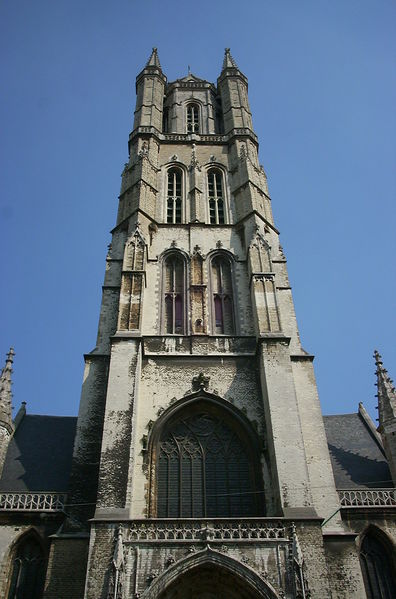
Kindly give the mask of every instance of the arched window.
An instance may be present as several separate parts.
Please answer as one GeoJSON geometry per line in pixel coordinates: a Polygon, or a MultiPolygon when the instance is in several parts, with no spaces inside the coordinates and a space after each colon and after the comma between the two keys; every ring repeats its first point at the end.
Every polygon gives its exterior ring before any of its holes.
{"type": "Polygon", "coordinates": [[[187,133],[199,133],[199,108],[197,104],[188,104],[186,114],[186,123],[187,133]]]}
{"type": "Polygon", "coordinates": [[[169,131],[169,109],[168,107],[164,107],[163,112],[163,133],[168,133],[169,131]]]}
{"type": "Polygon", "coordinates": [[[175,254],[172,254],[165,259],[164,264],[163,280],[164,302],[164,332],[168,334],[184,334],[185,330],[185,263],[182,257],[175,254]]]}
{"type": "Polygon", "coordinates": [[[157,517],[246,517],[259,515],[262,497],[260,492],[261,488],[257,483],[257,459],[251,445],[251,439],[236,418],[208,402],[202,401],[186,410],[166,424],[160,436],[157,450],[157,517]]]}
{"type": "Polygon", "coordinates": [[[389,550],[385,543],[376,535],[370,532],[364,538],[361,546],[360,557],[361,565],[368,599],[391,599],[396,597],[396,575],[389,550]]]}
{"type": "Polygon", "coordinates": [[[180,223],[182,222],[182,171],[178,168],[172,168],[168,170],[167,177],[167,223],[171,224],[180,223]]]}
{"type": "Polygon", "coordinates": [[[16,547],[12,564],[12,570],[9,590],[8,599],[38,599],[41,597],[44,583],[45,571],[45,557],[39,541],[32,535],[28,535],[19,542],[16,547]]]}
{"type": "Polygon", "coordinates": [[[210,224],[224,224],[225,221],[224,210],[223,176],[221,171],[217,169],[210,169],[208,172],[208,187],[209,209],[210,224]]]}
{"type": "Polygon", "coordinates": [[[234,323],[233,296],[232,279],[231,267],[229,261],[222,256],[215,256],[211,262],[211,280],[212,306],[212,329],[215,334],[234,334],[235,330],[234,323]]]}

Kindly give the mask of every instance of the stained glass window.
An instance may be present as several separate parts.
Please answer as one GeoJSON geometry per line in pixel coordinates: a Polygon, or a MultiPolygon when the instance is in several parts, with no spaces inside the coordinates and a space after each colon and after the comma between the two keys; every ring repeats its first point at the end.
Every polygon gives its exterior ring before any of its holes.
{"type": "Polygon", "coordinates": [[[8,599],[40,599],[42,592],[44,583],[45,569],[45,559],[39,542],[32,536],[28,536],[17,545],[15,556],[13,560],[10,587],[8,595],[8,599]]]}
{"type": "Polygon", "coordinates": [[[233,298],[231,268],[229,262],[221,256],[216,256],[211,263],[211,279],[213,308],[214,316],[213,320],[214,332],[220,334],[234,334],[233,298]]]}
{"type": "Polygon", "coordinates": [[[247,517],[257,515],[258,500],[254,480],[254,466],[251,454],[236,427],[220,416],[204,411],[199,411],[194,414],[179,418],[163,430],[158,447],[157,517],[247,517]]]}
{"type": "Polygon", "coordinates": [[[393,599],[396,595],[396,587],[395,576],[389,552],[386,547],[377,537],[372,534],[367,534],[364,539],[361,547],[360,558],[367,595],[367,599],[393,599]]]}
{"type": "Polygon", "coordinates": [[[184,321],[184,311],[185,277],[184,260],[179,256],[173,254],[165,260],[164,267],[164,309],[165,333],[172,334],[183,334],[185,326],[184,321]]]}

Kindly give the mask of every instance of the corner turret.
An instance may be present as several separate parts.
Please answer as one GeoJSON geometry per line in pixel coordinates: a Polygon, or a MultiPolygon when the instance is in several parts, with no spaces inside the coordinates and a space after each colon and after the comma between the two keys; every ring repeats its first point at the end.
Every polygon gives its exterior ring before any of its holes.
{"type": "Polygon", "coordinates": [[[162,70],[158,55],[157,48],[153,48],[151,55],[147,62],[145,67],[139,74],[136,79],[136,90],[137,96],[134,123],[134,128],[143,127],[154,127],[158,132],[162,130],[163,114],[163,101],[165,86],[167,79],[162,70]]]}
{"type": "Polygon", "coordinates": [[[383,366],[381,355],[375,350],[374,355],[376,366],[378,407],[379,425],[378,430],[382,437],[384,448],[388,461],[394,485],[396,486],[396,392],[392,381],[388,375],[387,371],[383,366]]]}
{"type": "Polygon", "coordinates": [[[221,99],[224,119],[224,131],[226,135],[234,129],[239,128],[247,128],[253,132],[252,118],[248,98],[248,81],[245,75],[239,69],[228,48],[226,49],[221,73],[217,83],[221,99]]]}

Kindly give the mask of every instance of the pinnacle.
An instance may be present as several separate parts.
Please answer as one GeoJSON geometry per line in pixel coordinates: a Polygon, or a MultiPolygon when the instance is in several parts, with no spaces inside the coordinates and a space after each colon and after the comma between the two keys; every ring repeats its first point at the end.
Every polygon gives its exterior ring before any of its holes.
{"type": "Polygon", "coordinates": [[[156,67],[160,69],[161,71],[161,65],[159,60],[157,48],[153,46],[151,55],[146,64],[146,67],[156,67]]]}
{"type": "Polygon", "coordinates": [[[396,395],[392,380],[390,378],[386,369],[384,368],[382,358],[378,351],[374,350],[374,357],[376,365],[376,369],[378,394],[378,406],[380,423],[390,418],[394,418],[396,415],[396,395]]]}
{"type": "Polygon", "coordinates": [[[238,69],[238,67],[230,52],[230,48],[226,48],[225,50],[225,54],[223,62],[222,70],[224,70],[228,68],[234,68],[238,69]]]}
{"type": "Polygon", "coordinates": [[[12,382],[11,377],[13,360],[15,353],[13,348],[11,347],[7,355],[5,365],[0,376],[0,420],[8,425],[12,425],[12,408],[11,404],[12,394],[11,390],[12,382]]]}

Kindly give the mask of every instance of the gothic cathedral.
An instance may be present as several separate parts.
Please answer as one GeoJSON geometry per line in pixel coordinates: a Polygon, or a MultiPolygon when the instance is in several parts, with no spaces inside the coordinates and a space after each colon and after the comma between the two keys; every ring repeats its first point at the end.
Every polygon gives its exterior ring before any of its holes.
{"type": "Polygon", "coordinates": [[[396,392],[376,352],[380,425],[378,431],[361,403],[356,414],[322,417],[313,370],[313,357],[301,346],[285,258],[273,218],[265,173],[258,160],[258,145],[248,101],[248,82],[227,48],[217,85],[192,75],[168,83],[155,48],[136,82],[137,96],[133,130],[129,137],[129,160],[123,171],[117,219],[108,251],[96,348],[87,354],[78,419],[28,415],[24,403],[13,422],[10,411],[12,350],[1,375],[0,404],[0,524],[1,596],[11,599],[326,599],[391,599],[395,597],[396,514],[396,392]]]}

